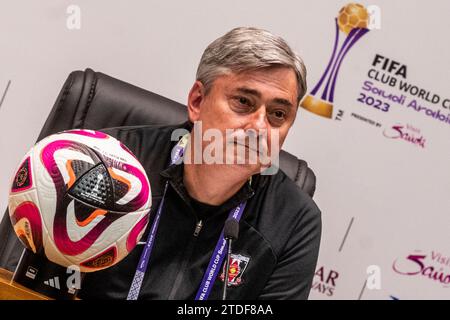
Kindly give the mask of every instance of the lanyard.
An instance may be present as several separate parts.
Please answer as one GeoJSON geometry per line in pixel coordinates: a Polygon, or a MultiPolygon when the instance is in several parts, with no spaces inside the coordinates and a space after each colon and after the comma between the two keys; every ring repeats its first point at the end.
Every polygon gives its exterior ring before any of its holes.
{"type": "MultiPolygon", "coordinates": [[[[167,180],[164,188],[163,195],[158,207],[155,218],[151,227],[144,249],[142,253],[131,284],[127,298],[127,300],[137,300],[139,295],[154,243],[155,237],[159,223],[167,190],[169,184],[167,180]]],[[[212,285],[216,280],[221,264],[222,264],[227,251],[227,243],[223,236],[223,229],[222,231],[202,280],[201,284],[197,292],[195,300],[207,300],[211,292],[213,286],[212,285]]],[[[183,155],[190,135],[186,133],[172,150],[170,165],[172,165],[179,162],[183,155]]],[[[230,211],[229,218],[234,218],[239,222],[246,205],[245,201],[235,208],[230,211]]]]}
{"type": "MultiPolygon", "coordinates": [[[[204,275],[200,286],[196,295],[195,300],[207,300],[212,289],[212,284],[214,283],[219,271],[221,265],[228,249],[227,241],[223,238],[223,229],[211,258],[207,269],[204,275]]],[[[229,218],[234,218],[239,222],[246,205],[246,202],[242,202],[239,206],[235,208],[230,211],[229,218]]],[[[225,272],[229,272],[226,269],[225,272]]]]}

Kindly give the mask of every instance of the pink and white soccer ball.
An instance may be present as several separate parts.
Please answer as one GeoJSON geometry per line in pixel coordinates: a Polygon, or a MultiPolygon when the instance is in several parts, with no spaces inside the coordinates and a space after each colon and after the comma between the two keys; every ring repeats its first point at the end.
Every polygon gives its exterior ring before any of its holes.
{"type": "Polygon", "coordinates": [[[109,267],[119,262],[134,248],[141,237],[148,223],[151,204],[151,189],[145,170],[133,154],[118,140],[102,132],[81,129],[61,132],[47,137],[36,144],[24,157],[14,175],[9,196],[9,210],[10,218],[17,236],[26,247],[36,253],[44,253],[50,261],[66,267],[77,265],[82,272],[91,272],[109,267]]]}

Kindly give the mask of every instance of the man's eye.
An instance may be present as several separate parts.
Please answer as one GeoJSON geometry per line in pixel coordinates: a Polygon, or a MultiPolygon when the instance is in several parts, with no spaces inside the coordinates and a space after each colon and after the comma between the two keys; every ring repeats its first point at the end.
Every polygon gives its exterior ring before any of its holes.
{"type": "Polygon", "coordinates": [[[284,111],[280,110],[276,111],[273,113],[276,118],[281,120],[285,118],[286,117],[286,113],[284,111]]]}
{"type": "Polygon", "coordinates": [[[233,110],[239,113],[247,113],[252,111],[254,107],[254,103],[251,99],[241,96],[235,96],[234,98],[233,96],[233,100],[232,107],[233,105],[233,110]]]}
{"type": "Polygon", "coordinates": [[[249,106],[250,104],[250,103],[249,99],[248,99],[244,97],[239,97],[237,98],[239,103],[243,105],[249,106]]]}
{"type": "Polygon", "coordinates": [[[269,120],[273,126],[278,127],[282,125],[286,120],[287,114],[285,111],[281,110],[277,110],[270,113],[269,114],[269,120]]]}

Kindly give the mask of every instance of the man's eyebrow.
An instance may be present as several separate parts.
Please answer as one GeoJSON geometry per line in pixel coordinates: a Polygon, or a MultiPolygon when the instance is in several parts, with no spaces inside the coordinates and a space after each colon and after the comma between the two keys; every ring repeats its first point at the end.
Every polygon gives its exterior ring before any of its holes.
{"type": "Polygon", "coordinates": [[[261,93],[258,91],[257,90],[244,87],[240,87],[235,90],[237,91],[246,94],[248,94],[256,96],[259,98],[261,97],[261,93]]]}
{"type": "MultiPolygon", "coordinates": [[[[257,90],[244,87],[240,87],[235,90],[237,91],[246,94],[248,94],[256,96],[259,98],[261,98],[261,93],[258,91],[257,90]]],[[[290,108],[293,108],[293,104],[288,100],[283,98],[276,98],[272,100],[274,102],[290,108]]]]}
{"type": "Polygon", "coordinates": [[[278,104],[280,104],[287,107],[292,108],[293,108],[293,104],[289,101],[287,99],[279,98],[275,98],[273,101],[278,104]]]}

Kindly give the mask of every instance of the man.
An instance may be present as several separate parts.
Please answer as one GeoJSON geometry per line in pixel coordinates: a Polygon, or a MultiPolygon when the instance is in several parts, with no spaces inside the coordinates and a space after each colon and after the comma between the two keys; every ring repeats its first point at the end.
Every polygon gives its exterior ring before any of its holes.
{"type": "Polygon", "coordinates": [[[230,264],[227,299],[307,299],[310,290],[318,255],[321,229],[320,211],[310,197],[302,191],[280,170],[271,175],[264,170],[271,166],[295,119],[299,102],[306,92],[305,69],[302,61],[283,40],[266,31],[254,28],[236,28],[210,44],[202,56],[197,73],[197,78],[189,93],[187,106],[190,121],[180,126],[123,127],[102,130],[119,139],[130,148],[146,169],[152,188],[152,206],[150,222],[140,244],[122,261],[109,269],[85,275],[79,295],[81,299],[103,298],[124,299],[221,299],[224,277],[224,266],[215,261],[223,227],[231,212],[241,212],[238,239],[233,242],[230,264]],[[172,134],[181,128],[190,133],[184,155],[184,162],[169,165],[176,141],[172,141],[172,134]],[[204,150],[213,142],[203,137],[212,131],[219,132],[223,139],[216,139],[214,151],[210,155],[222,161],[207,161],[204,150]],[[136,272],[142,252],[147,248],[149,233],[155,236],[148,260],[148,267],[136,272]],[[264,153],[268,154],[272,162],[264,162],[264,153]],[[250,161],[252,151],[256,154],[256,161],[250,161]],[[217,277],[210,277],[217,270],[217,277]]]}

